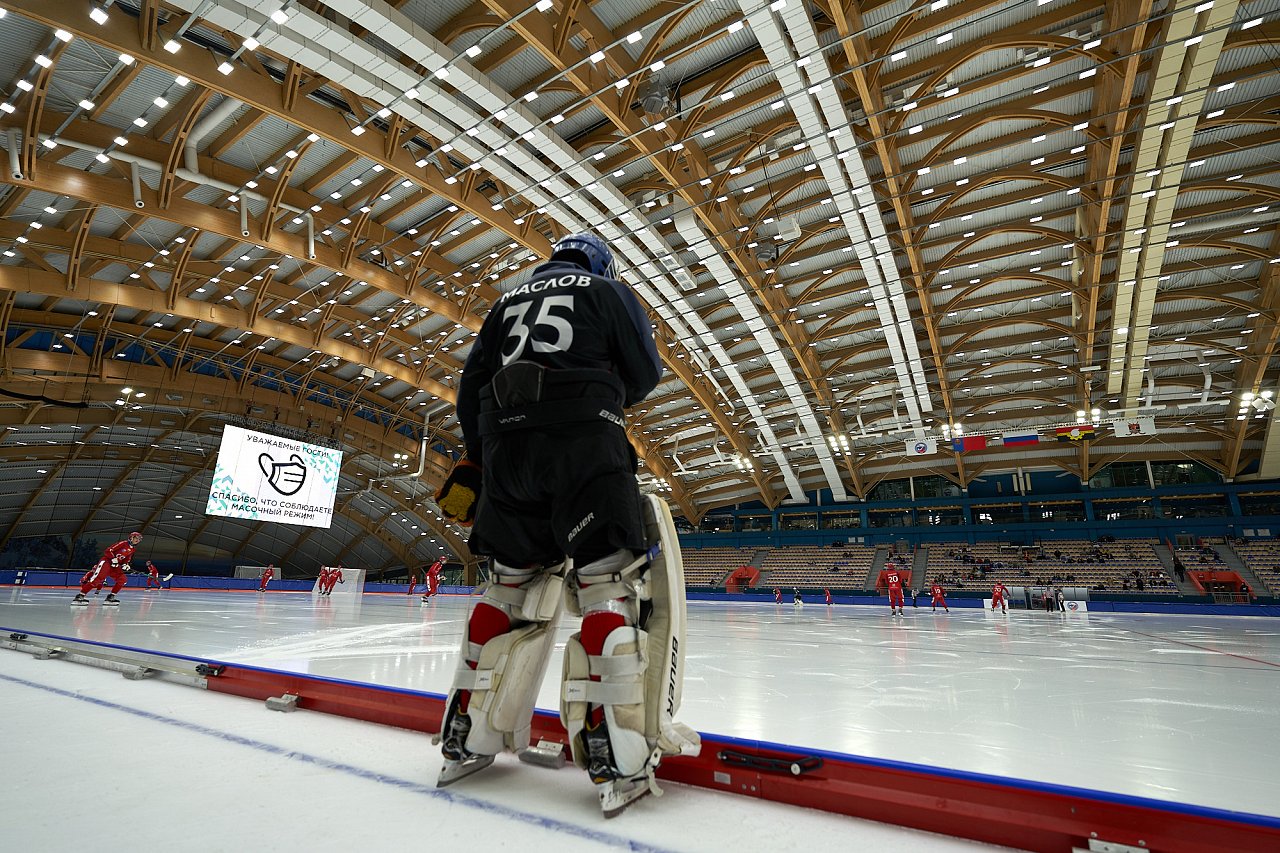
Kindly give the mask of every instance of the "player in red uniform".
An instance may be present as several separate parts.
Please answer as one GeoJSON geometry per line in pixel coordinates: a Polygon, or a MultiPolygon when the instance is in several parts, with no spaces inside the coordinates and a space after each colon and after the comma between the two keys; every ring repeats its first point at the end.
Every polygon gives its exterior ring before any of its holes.
{"type": "Polygon", "coordinates": [[[413,595],[415,589],[418,583],[419,572],[417,567],[411,567],[409,570],[409,587],[407,595],[413,595]]]}
{"type": "Polygon", "coordinates": [[[782,595],[780,588],[775,588],[774,591],[775,603],[780,603],[782,595]]]}
{"type": "Polygon", "coordinates": [[[891,615],[905,615],[903,610],[904,604],[904,598],[902,588],[902,580],[901,576],[896,569],[891,569],[886,574],[886,580],[888,587],[891,610],[891,615]]]}
{"type": "Polygon", "coordinates": [[[829,589],[824,588],[823,591],[825,599],[825,603],[830,606],[833,602],[833,599],[829,589]]]}
{"type": "Polygon", "coordinates": [[[72,605],[88,605],[86,594],[91,588],[101,589],[109,578],[113,583],[113,587],[103,603],[108,606],[115,606],[119,604],[116,594],[126,585],[125,573],[129,568],[129,562],[142,538],[142,534],[136,531],[129,534],[128,539],[116,543],[104,551],[103,556],[88,576],[82,579],[80,591],[73,600],[72,605]]]}
{"type": "Polygon", "coordinates": [[[438,593],[440,575],[445,562],[445,557],[441,556],[436,559],[428,570],[426,578],[427,591],[422,600],[425,602],[438,593]]]}
{"type": "Polygon", "coordinates": [[[320,587],[321,591],[321,595],[330,596],[335,585],[339,583],[345,583],[341,570],[341,566],[322,569],[320,587]]]}
{"type": "Polygon", "coordinates": [[[1001,581],[996,581],[992,591],[992,608],[993,612],[998,604],[1003,613],[1007,613],[1006,599],[1009,591],[1001,581]]]}
{"type": "Polygon", "coordinates": [[[944,607],[944,611],[949,613],[949,609],[946,603],[945,596],[945,590],[939,582],[935,581],[930,588],[930,592],[932,600],[932,610],[936,612],[936,608],[939,604],[944,607]]]}
{"type": "MultiPolygon", "coordinates": [[[[81,576],[80,582],[81,586],[87,584],[97,568],[97,565],[93,566],[81,576]]],[[[94,595],[96,596],[100,594],[101,588],[99,587],[94,589],[94,595]]]]}
{"type": "Polygon", "coordinates": [[[148,589],[154,588],[159,589],[163,588],[157,567],[148,559],[145,564],[148,571],[148,576],[146,580],[145,588],[148,589]]]}
{"type": "Polygon", "coordinates": [[[261,576],[259,592],[264,592],[274,576],[274,569],[273,564],[269,564],[264,570],[261,576]]]}

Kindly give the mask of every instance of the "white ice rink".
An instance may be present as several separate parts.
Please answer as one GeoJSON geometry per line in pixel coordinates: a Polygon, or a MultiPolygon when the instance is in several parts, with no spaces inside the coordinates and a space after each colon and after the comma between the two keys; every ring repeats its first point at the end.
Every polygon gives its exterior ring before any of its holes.
{"type": "MultiPolygon", "coordinates": [[[[1274,816],[1280,815],[1280,625],[1263,618],[1071,614],[912,609],[896,620],[879,607],[691,602],[683,720],[700,731],[1274,816]]],[[[344,849],[377,832],[375,849],[439,840],[448,849],[508,849],[847,850],[852,840],[890,850],[947,849],[962,842],[676,785],[605,824],[583,773],[530,768],[512,760],[441,793],[432,788],[440,758],[426,735],[315,714],[274,714],[255,702],[154,681],[129,682],[110,672],[0,650],[0,720],[7,787],[0,850],[64,850],[84,841],[94,849],[344,849]],[[480,845],[463,833],[475,821],[494,834],[494,845],[480,845]]],[[[361,600],[315,599],[309,594],[125,590],[120,608],[70,608],[70,590],[0,589],[0,629],[17,630],[438,693],[446,692],[468,605],[466,598],[368,595],[361,600]]],[[[554,678],[547,677],[538,707],[557,707],[554,678]]],[[[563,640],[576,626],[564,623],[550,673],[557,673],[563,640]]]]}

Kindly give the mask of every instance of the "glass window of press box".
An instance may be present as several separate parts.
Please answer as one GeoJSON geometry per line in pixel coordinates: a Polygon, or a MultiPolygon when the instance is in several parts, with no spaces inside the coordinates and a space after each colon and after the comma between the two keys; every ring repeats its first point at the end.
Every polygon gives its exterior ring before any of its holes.
{"type": "Polygon", "coordinates": [[[1280,515],[1280,491],[1255,494],[1239,494],[1239,500],[1243,515],[1280,515]]]}
{"type": "Polygon", "coordinates": [[[767,531],[773,530],[773,517],[770,515],[744,515],[738,517],[738,530],[744,532],[767,531]]]}
{"type": "Polygon", "coordinates": [[[1021,504],[1015,503],[1011,504],[976,505],[971,508],[974,523],[991,525],[1018,524],[1024,522],[1021,504]]]}
{"type": "Polygon", "coordinates": [[[944,526],[949,525],[961,525],[965,523],[963,509],[957,506],[938,506],[936,507],[922,507],[917,509],[918,523],[924,525],[944,526]]]}
{"type": "Polygon", "coordinates": [[[861,517],[859,513],[855,512],[834,512],[830,513],[823,513],[821,517],[822,529],[856,528],[861,526],[861,517]]]}
{"type": "Polygon", "coordinates": [[[1161,486],[1191,484],[1209,484],[1222,482],[1220,475],[1212,469],[1200,463],[1191,461],[1181,462],[1172,462],[1151,462],[1152,475],[1155,486],[1161,486]]]}
{"type": "Polygon", "coordinates": [[[1204,494],[1206,495],[1166,496],[1160,499],[1164,517],[1175,519],[1187,518],[1220,517],[1230,515],[1230,509],[1226,497],[1220,494],[1204,494]]]}
{"type": "Polygon", "coordinates": [[[703,533],[721,533],[732,532],[734,529],[734,520],[732,516],[722,515],[717,515],[713,516],[709,515],[704,517],[699,525],[699,531],[703,533]]]}
{"type": "Polygon", "coordinates": [[[1083,501],[1047,501],[1029,504],[1029,510],[1030,522],[1037,523],[1084,521],[1086,517],[1083,501]]]}
{"type": "Polygon", "coordinates": [[[1156,517],[1152,498],[1100,499],[1096,498],[1092,501],[1095,520],[1103,522],[1120,521],[1134,519],[1151,519],[1156,517]]]}
{"type": "Polygon", "coordinates": [[[907,527],[913,525],[911,509],[871,509],[868,513],[870,527],[907,527]]]}
{"type": "Polygon", "coordinates": [[[780,516],[779,523],[780,530],[818,530],[818,518],[816,513],[800,513],[798,514],[784,514],[780,516]]]}
{"type": "Polygon", "coordinates": [[[876,485],[867,496],[867,500],[873,502],[911,500],[911,487],[909,478],[900,480],[883,481],[876,485]]]}
{"type": "Polygon", "coordinates": [[[1117,462],[1106,465],[1097,472],[1089,480],[1090,487],[1094,489],[1119,488],[1150,488],[1147,467],[1146,462],[1117,462]]]}
{"type": "Polygon", "coordinates": [[[916,499],[921,499],[950,497],[959,497],[961,493],[960,487],[940,475],[912,477],[916,499]]]}

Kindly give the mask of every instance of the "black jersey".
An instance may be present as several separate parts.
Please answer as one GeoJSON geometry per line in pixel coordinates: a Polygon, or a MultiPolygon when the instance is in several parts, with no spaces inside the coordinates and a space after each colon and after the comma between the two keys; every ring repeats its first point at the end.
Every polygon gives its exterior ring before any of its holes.
{"type": "Polygon", "coordinates": [[[575,264],[555,260],[538,266],[530,279],[504,293],[490,311],[469,354],[459,388],[457,409],[469,457],[481,459],[479,420],[482,394],[498,371],[516,361],[532,362],[551,371],[583,369],[608,371],[621,385],[621,406],[635,406],[655,388],[661,375],[661,364],[653,340],[651,327],[637,298],[627,286],[615,280],[590,274],[575,264]]]}

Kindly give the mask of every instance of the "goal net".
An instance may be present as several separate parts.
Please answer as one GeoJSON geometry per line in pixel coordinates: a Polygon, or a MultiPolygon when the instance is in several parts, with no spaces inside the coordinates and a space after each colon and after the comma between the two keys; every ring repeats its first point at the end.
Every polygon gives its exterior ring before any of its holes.
{"type": "MultiPolygon", "coordinates": [[[[341,572],[342,582],[335,584],[331,593],[330,598],[346,597],[359,598],[363,592],[366,573],[365,569],[360,569],[345,567],[339,567],[341,572]]],[[[321,588],[318,576],[313,587],[313,593],[319,593],[321,588]]],[[[325,569],[334,567],[322,567],[322,571],[325,569]]]]}
{"type": "MultiPolygon", "coordinates": [[[[234,577],[238,579],[253,579],[256,583],[260,581],[266,566],[238,565],[234,567],[234,577]]],[[[282,579],[282,571],[281,567],[273,566],[273,575],[271,581],[268,586],[271,588],[271,584],[275,584],[282,579]]]]}

